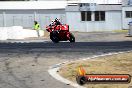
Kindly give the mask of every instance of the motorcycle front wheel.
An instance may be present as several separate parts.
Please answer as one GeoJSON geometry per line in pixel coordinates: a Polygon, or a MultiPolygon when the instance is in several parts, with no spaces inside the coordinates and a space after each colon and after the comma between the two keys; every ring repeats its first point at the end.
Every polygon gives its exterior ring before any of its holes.
{"type": "Polygon", "coordinates": [[[58,43],[59,42],[58,33],[55,31],[54,31],[50,33],[50,38],[54,43],[58,43]]]}

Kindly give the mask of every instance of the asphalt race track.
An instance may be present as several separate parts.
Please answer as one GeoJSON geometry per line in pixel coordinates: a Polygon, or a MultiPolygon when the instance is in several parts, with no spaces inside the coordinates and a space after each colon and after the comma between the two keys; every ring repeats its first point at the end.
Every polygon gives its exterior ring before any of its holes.
{"type": "Polygon", "coordinates": [[[66,42],[54,43],[50,42],[24,43],[0,43],[0,88],[74,88],[69,85],[64,84],[56,80],[49,75],[47,71],[49,68],[51,66],[55,64],[63,62],[67,60],[73,60],[99,54],[107,53],[112,52],[116,52],[132,50],[132,41],[121,41],[119,42],[80,42],[72,43],[66,42]]]}
{"type": "Polygon", "coordinates": [[[0,52],[6,52],[10,51],[14,52],[16,50],[20,52],[25,51],[29,51],[33,52],[31,51],[40,52],[101,52],[105,53],[112,52],[121,51],[125,51],[132,50],[132,41],[121,41],[117,42],[78,42],[74,43],[64,42],[56,43],[48,42],[30,43],[0,43],[0,52]]]}

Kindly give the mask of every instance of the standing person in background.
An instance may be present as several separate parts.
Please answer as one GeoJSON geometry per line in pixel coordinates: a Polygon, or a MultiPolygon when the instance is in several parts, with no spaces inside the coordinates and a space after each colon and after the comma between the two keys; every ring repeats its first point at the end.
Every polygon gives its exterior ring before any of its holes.
{"type": "Polygon", "coordinates": [[[36,21],[34,21],[34,30],[38,31],[37,32],[38,37],[40,37],[39,30],[40,30],[40,26],[38,22],[36,21]]]}

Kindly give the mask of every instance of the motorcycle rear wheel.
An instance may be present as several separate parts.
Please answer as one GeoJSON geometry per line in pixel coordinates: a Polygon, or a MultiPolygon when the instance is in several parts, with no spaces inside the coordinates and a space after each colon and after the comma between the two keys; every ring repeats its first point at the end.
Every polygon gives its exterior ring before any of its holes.
{"type": "Polygon", "coordinates": [[[73,34],[71,32],[69,41],[71,42],[75,42],[75,38],[73,34]]]}

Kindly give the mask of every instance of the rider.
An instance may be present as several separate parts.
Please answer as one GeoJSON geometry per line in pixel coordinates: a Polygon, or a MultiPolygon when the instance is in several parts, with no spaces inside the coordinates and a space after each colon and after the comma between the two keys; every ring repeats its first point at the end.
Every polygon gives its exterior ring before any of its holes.
{"type": "Polygon", "coordinates": [[[59,31],[60,29],[59,27],[59,30],[55,28],[57,28],[58,27],[56,26],[61,27],[57,25],[61,25],[60,21],[58,21],[60,20],[56,18],[54,22],[55,26],[54,28],[55,30],[59,31]]]}
{"type": "Polygon", "coordinates": [[[56,18],[54,22],[55,22],[56,25],[61,25],[61,24],[58,18],[56,18]]]}

